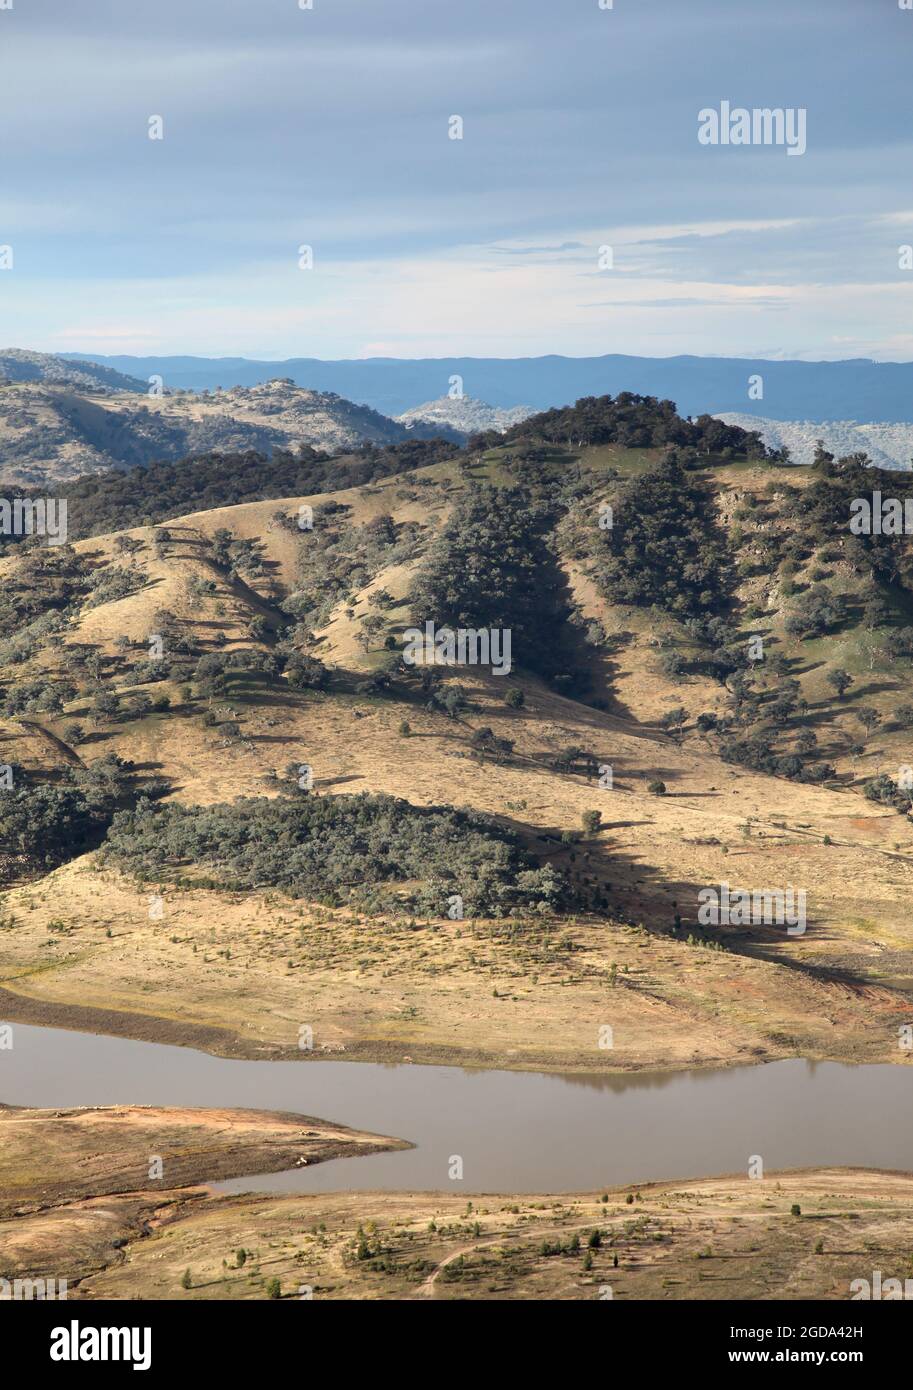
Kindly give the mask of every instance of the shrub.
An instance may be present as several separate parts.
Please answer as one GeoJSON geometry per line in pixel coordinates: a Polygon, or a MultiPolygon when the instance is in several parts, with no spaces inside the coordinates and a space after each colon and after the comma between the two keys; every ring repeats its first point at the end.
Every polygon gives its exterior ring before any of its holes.
{"type": "Polygon", "coordinates": [[[821,635],[845,622],[847,615],[847,603],[843,595],[836,594],[825,585],[819,585],[802,594],[785,621],[785,629],[787,633],[804,639],[821,635]]]}

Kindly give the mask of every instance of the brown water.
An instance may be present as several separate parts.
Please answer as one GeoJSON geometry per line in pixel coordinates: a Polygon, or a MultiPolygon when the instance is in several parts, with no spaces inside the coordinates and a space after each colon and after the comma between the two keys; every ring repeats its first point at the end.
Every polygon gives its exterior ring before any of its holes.
{"type": "Polygon", "coordinates": [[[800,1166],[851,1165],[913,1170],[913,1070],[905,1065],[850,1066],[794,1060],[738,1069],[664,1074],[578,1076],[308,1060],[281,1062],[226,1060],[190,1049],[14,1024],[14,1047],[0,1053],[0,1101],[18,1105],[59,1106],[128,1103],[181,1106],[234,1106],[293,1111],[411,1140],[417,1147],[411,1151],[340,1160],[303,1169],[220,1184],[222,1190],[448,1189],[511,1192],[586,1190],[623,1183],[746,1171],[750,1156],[761,1155],[766,1169],[800,1166]],[[463,1180],[449,1177],[453,1156],[462,1158],[463,1180]]]}

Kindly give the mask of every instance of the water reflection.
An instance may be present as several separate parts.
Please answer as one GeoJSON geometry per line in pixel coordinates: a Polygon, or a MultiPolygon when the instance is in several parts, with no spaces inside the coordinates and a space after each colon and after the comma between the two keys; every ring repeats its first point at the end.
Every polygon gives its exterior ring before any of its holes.
{"type": "Polygon", "coordinates": [[[226,1190],[432,1189],[515,1192],[587,1190],[622,1183],[746,1171],[750,1155],[762,1155],[766,1169],[844,1164],[897,1169],[913,1169],[913,1076],[907,1066],[852,1066],[796,1060],[730,1069],[590,1076],[325,1061],[233,1061],[172,1046],[15,1025],[13,1049],[0,1054],[0,1099],[8,1104],[59,1106],[123,1103],[230,1106],[293,1111],[409,1139],[415,1150],[351,1159],[221,1185],[226,1190]],[[448,1176],[453,1155],[462,1157],[464,1180],[453,1184],[448,1176]]]}

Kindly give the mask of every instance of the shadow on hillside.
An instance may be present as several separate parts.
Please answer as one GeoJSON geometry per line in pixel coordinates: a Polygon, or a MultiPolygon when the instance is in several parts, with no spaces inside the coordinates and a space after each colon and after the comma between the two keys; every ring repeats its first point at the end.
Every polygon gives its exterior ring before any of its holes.
{"type": "MultiPolygon", "coordinates": [[[[683,941],[690,936],[712,947],[721,943],[728,953],[779,965],[802,977],[858,991],[875,984],[888,989],[882,980],[867,977],[858,967],[839,959],[840,941],[836,941],[831,964],[802,960],[785,950],[786,926],[756,924],[745,928],[703,926],[698,922],[699,890],[721,883],[726,870],[712,883],[663,878],[659,870],[629,854],[613,841],[613,833],[645,824],[641,821],[625,821],[605,824],[597,835],[583,835],[572,845],[562,841],[560,827],[540,829],[511,817],[496,818],[514,831],[537,859],[565,873],[581,901],[580,910],[630,925],[641,926],[652,935],[683,941]],[[681,923],[674,925],[677,912],[681,923]]],[[[807,923],[806,937],[817,939],[825,950],[829,938],[827,926],[812,919],[807,923]]],[[[735,886],[754,888],[754,884],[739,885],[735,865],[727,880],[735,886]]],[[[901,998],[913,997],[913,991],[895,990],[901,998]]],[[[913,976],[913,951],[910,972],[913,976]]]]}

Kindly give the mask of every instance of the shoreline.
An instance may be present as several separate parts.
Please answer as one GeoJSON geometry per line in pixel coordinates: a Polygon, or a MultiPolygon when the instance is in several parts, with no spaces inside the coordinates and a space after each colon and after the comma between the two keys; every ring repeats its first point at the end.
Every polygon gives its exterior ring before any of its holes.
{"type": "Polygon", "coordinates": [[[572,1076],[603,1076],[672,1075],[682,1072],[726,1071],[790,1060],[847,1065],[903,1065],[913,1060],[913,1054],[897,1051],[870,1059],[823,1050],[783,1051],[758,1049],[745,1058],[715,1057],[676,1059],[664,1063],[658,1058],[622,1065],[594,1065],[580,1054],[558,1059],[552,1054],[506,1056],[475,1049],[459,1049],[440,1044],[388,1041],[349,1041],[342,1050],[304,1050],[272,1044],[252,1045],[232,1030],[206,1024],[184,1023],[164,1016],[38,999],[10,988],[8,983],[0,987],[0,1021],[191,1049],[227,1060],[312,1063],[327,1062],[453,1067],[467,1070],[539,1073],[572,1076]]]}

